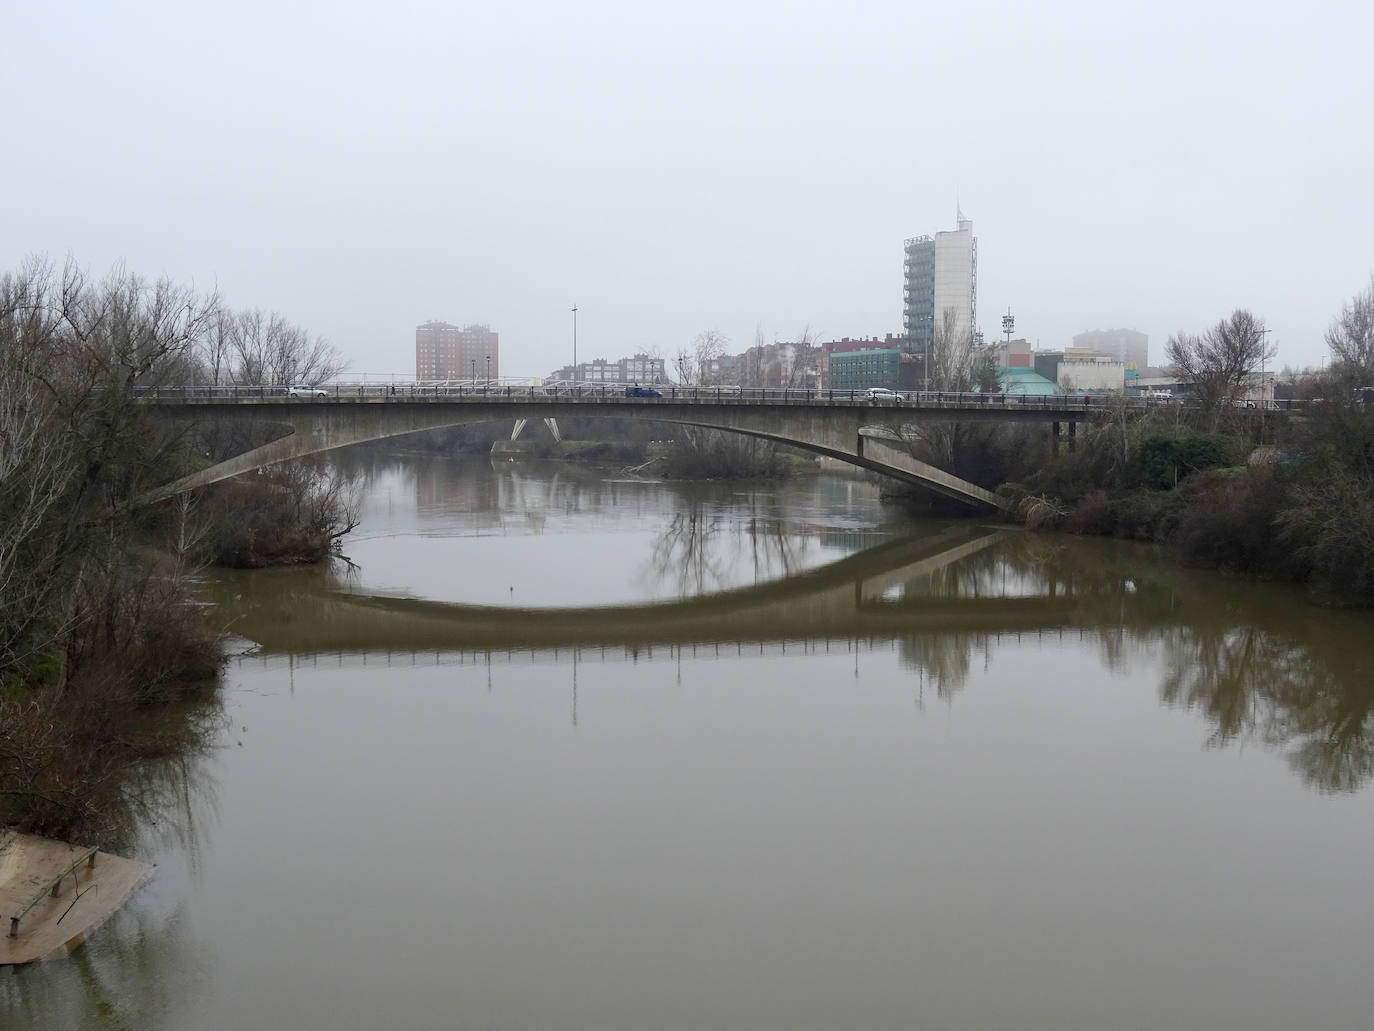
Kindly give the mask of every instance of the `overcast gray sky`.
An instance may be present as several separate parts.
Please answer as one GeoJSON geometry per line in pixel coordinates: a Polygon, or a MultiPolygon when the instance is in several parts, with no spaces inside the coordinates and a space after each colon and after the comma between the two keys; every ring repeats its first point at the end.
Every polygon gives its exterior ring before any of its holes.
{"type": "Polygon", "coordinates": [[[903,239],[954,226],[956,198],[980,237],[979,325],[993,338],[1008,305],[1022,334],[1048,348],[1087,328],[1129,326],[1149,333],[1153,361],[1171,330],[1200,329],[1242,305],[1267,318],[1282,362],[1318,364],[1325,325],[1374,270],[1374,63],[1370,56],[1374,4],[1359,2],[941,3],[627,2],[519,3],[69,2],[0,1],[5,44],[0,76],[9,115],[0,178],[0,264],[10,270],[30,254],[72,255],[98,273],[123,258],[134,271],[217,287],[231,304],[275,309],[334,342],[358,372],[413,372],[413,326],[427,319],[488,322],[501,333],[504,374],[540,375],[571,359],[571,305],[579,305],[579,358],[614,358],[647,348],[670,356],[704,328],[720,328],[741,351],[756,334],[792,340],[805,326],[827,338],[901,331],[903,239]]]}

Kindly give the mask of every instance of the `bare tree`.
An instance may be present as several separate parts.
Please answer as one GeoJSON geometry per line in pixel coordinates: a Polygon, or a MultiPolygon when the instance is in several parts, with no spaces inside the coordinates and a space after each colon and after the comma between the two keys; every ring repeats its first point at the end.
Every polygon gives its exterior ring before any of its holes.
{"type": "Polygon", "coordinates": [[[128,392],[131,384],[165,382],[188,359],[217,308],[215,296],[204,297],[164,279],[150,283],[119,268],[96,285],[70,260],[60,273],[40,258],[0,280],[0,513],[0,670],[46,648],[68,630],[83,583],[95,576],[119,536],[114,530],[130,497],[139,493],[142,478],[159,475],[156,465],[174,439],[150,430],[128,392]]]}
{"type": "Polygon", "coordinates": [[[968,391],[979,381],[981,369],[990,361],[991,348],[980,346],[970,329],[961,325],[959,314],[954,308],[945,308],[934,327],[928,357],[930,390],[955,392],[968,391]]]}
{"type": "MultiPolygon", "coordinates": [[[[5,517],[0,523],[0,672],[13,663],[29,639],[32,628],[50,612],[66,580],[57,575],[62,565],[62,518],[78,473],[71,437],[55,432],[57,417],[38,384],[15,363],[9,347],[0,347],[0,486],[0,503],[5,517]]],[[[6,298],[0,285],[0,324],[4,322],[6,298]]],[[[14,339],[0,328],[0,343],[11,344],[14,339]]]]}
{"type": "Polygon", "coordinates": [[[701,384],[719,384],[719,361],[726,353],[728,337],[717,329],[708,329],[698,334],[693,342],[692,361],[695,367],[695,381],[701,384]]]}
{"type": "MultiPolygon", "coordinates": [[[[279,314],[258,309],[246,309],[237,313],[229,324],[228,344],[233,356],[230,377],[234,383],[253,385],[281,385],[289,382],[314,383],[334,377],[347,366],[335,348],[324,337],[314,337],[279,314]]],[[[218,339],[211,333],[211,344],[218,339]]]]}
{"type": "Polygon", "coordinates": [[[1173,334],[1166,345],[1166,356],[1177,370],[1181,379],[1190,384],[1203,407],[1213,412],[1213,427],[1219,420],[1222,409],[1234,398],[1240,395],[1253,376],[1261,370],[1265,361],[1273,357],[1273,348],[1266,344],[1264,322],[1247,310],[1239,309],[1200,336],[1184,333],[1173,334]]]}
{"type": "Polygon", "coordinates": [[[1374,275],[1371,275],[1370,285],[1344,306],[1341,313],[1326,331],[1325,340],[1330,349],[1337,372],[1352,380],[1359,386],[1374,384],[1374,275]]]}
{"type": "Polygon", "coordinates": [[[198,363],[198,376],[204,382],[214,385],[230,383],[230,373],[234,347],[236,315],[220,309],[207,330],[198,363]]]}
{"type": "Polygon", "coordinates": [[[670,378],[680,385],[686,386],[693,384],[696,371],[694,357],[687,347],[679,346],[671,361],[667,363],[668,367],[667,371],[670,378]]]}
{"type": "Polygon", "coordinates": [[[788,353],[784,357],[784,365],[782,371],[782,386],[786,388],[801,387],[819,383],[817,335],[808,324],[798,335],[796,341],[791,342],[788,353]]]}
{"type": "Polygon", "coordinates": [[[193,289],[163,278],[151,283],[119,266],[98,285],[88,282],[85,272],[70,259],[63,268],[56,298],[59,332],[52,339],[61,355],[62,384],[84,392],[97,386],[172,381],[195,351],[220,309],[217,294],[199,295],[193,289]]]}
{"type": "MultiPolygon", "coordinates": [[[[963,325],[956,309],[946,307],[935,324],[926,358],[929,389],[941,392],[966,392],[977,386],[981,389],[996,389],[996,373],[991,364],[993,348],[980,344],[969,327],[963,325]]],[[[921,426],[919,441],[914,448],[924,459],[944,468],[953,469],[962,448],[975,432],[971,425],[956,423],[937,423],[921,426]]]]}

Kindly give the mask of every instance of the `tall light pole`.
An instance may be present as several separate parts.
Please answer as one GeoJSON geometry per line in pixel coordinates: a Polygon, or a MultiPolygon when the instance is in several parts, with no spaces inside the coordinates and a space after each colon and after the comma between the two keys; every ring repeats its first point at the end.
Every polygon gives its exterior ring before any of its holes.
{"type": "Polygon", "coordinates": [[[1265,410],[1267,406],[1266,391],[1266,373],[1265,369],[1266,359],[1266,335],[1272,331],[1266,327],[1260,330],[1261,360],[1260,404],[1260,437],[1259,442],[1262,446],[1264,442],[1265,410]]]}
{"type": "Polygon", "coordinates": [[[486,355],[486,379],[489,386],[491,382],[490,366],[491,362],[491,355],[486,355]]]}
{"type": "Polygon", "coordinates": [[[472,373],[472,382],[475,388],[477,382],[475,368],[476,362],[475,357],[471,359],[472,373]]]}
{"type": "Polygon", "coordinates": [[[578,308],[575,303],[571,310],[573,318],[573,348],[572,377],[575,381],[579,379],[577,368],[577,316],[578,308]]]}
{"type": "Polygon", "coordinates": [[[1261,351],[1261,381],[1260,385],[1261,395],[1263,401],[1266,387],[1266,370],[1265,372],[1267,346],[1266,335],[1272,333],[1271,329],[1267,327],[1259,330],[1261,351]]]}

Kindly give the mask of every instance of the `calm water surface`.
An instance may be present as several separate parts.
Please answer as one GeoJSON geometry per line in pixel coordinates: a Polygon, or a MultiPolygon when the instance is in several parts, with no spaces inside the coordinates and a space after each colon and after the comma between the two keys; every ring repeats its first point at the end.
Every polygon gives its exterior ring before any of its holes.
{"type": "Polygon", "coordinates": [[[616,481],[580,468],[403,458],[371,466],[363,524],[333,568],[220,575],[206,587],[239,652],[226,671],[224,726],[208,756],[184,756],[144,775],[159,809],[130,851],[160,864],[157,878],[73,959],[0,977],[0,1028],[431,1029],[1357,1028],[1370,1026],[1374,751],[1371,616],[1314,609],[1299,594],[1177,569],[1144,547],[1044,537],[977,524],[913,522],[861,481],[827,476],[777,487],[616,481]]]}

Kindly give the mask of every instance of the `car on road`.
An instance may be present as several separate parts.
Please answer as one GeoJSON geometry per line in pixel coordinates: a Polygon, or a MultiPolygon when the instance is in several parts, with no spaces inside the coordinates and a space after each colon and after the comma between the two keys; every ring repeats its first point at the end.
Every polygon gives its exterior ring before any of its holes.
{"type": "Polygon", "coordinates": [[[865,393],[865,397],[872,402],[883,402],[900,404],[903,400],[900,394],[888,388],[880,387],[869,387],[865,393]]]}
{"type": "Polygon", "coordinates": [[[322,388],[305,385],[293,385],[288,388],[288,396],[292,398],[323,398],[329,396],[328,391],[322,388]]]}
{"type": "Polygon", "coordinates": [[[643,387],[636,385],[625,387],[625,397],[655,398],[660,398],[663,396],[661,392],[651,387],[643,387]]]}

